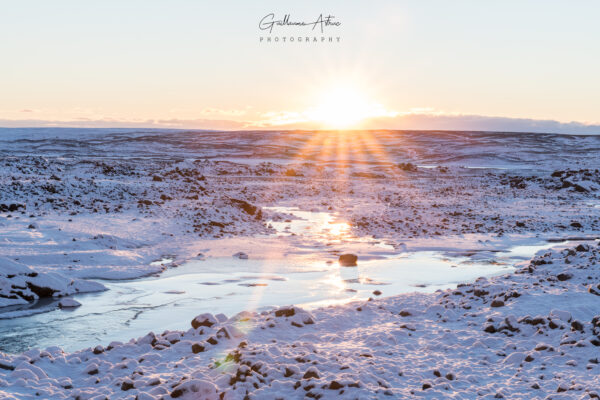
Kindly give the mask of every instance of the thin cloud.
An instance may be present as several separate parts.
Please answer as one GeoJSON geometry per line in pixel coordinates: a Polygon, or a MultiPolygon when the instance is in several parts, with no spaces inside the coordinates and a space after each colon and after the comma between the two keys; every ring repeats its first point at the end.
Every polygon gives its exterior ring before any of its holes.
{"type": "Polygon", "coordinates": [[[426,130],[458,130],[481,131],[522,132],[549,133],[582,134],[600,134],[600,125],[577,122],[564,122],[553,120],[545,120],[474,115],[430,113],[407,113],[394,118],[372,120],[368,123],[375,127],[385,129],[426,130]]]}
{"type": "Polygon", "coordinates": [[[33,127],[61,127],[84,128],[154,128],[177,129],[195,129],[236,130],[243,129],[246,125],[242,122],[227,120],[205,119],[168,119],[154,120],[152,119],[144,120],[92,119],[78,118],[79,119],[61,121],[55,120],[28,119],[18,120],[0,119],[0,127],[14,128],[33,127]]]}
{"type": "Polygon", "coordinates": [[[206,108],[201,111],[201,115],[210,116],[215,115],[222,116],[239,117],[247,114],[247,110],[237,109],[228,109],[210,108],[206,108]]]}
{"type": "MultiPolygon", "coordinates": [[[[393,117],[380,117],[365,119],[356,129],[436,130],[523,132],[578,134],[600,134],[600,124],[591,124],[579,122],[563,122],[552,120],[544,120],[500,117],[476,115],[446,114],[433,111],[411,110],[410,112],[400,113],[393,117]]],[[[18,120],[0,119],[0,127],[70,127],[93,128],[153,128],[231,130],[256,129],[271,130],[294,129],[319,129],[323,126],[317,121],[310,121],[301,113],[284,111],[264,113],[260,116],[258,121],[240,121],[225,119],[211,119],[207,118],[191,119],[166,119],[130,120],[108,119],[80,119],[64,121],[57,121],[37,119],[24,119],[18,120]]]]}
{"type": "MultiPolygon", "coordinates": [[[[391,112],[374,117],[366,118],[356,125],[355,129],[440,130],[518,132],[579,134],[600,134],[600,124],[594,124],[579,122],[564,122],[553,120],[545,120],[477,115],[454,113],[448,113],[428,108],[418,108],[403,112],[391,112]]],[[[318,121],[313,121],[303,113],[281,112],[279,113],[265,113],[262,120],[254,124],[249,124],[246,128],[269,129],[320,129],[323,125],[318,121]]]]}

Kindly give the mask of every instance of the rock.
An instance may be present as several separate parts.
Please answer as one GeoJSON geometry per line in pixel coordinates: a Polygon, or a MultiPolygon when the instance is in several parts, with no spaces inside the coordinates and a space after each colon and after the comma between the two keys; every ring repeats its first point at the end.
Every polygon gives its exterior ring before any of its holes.
{"type": "Polygon", "coordinates": [[[582,224],[576,221],[570,224],[571,227],[576,228],[581,228],[583,227],[582,224]]]}
{"type": "Polygon", "coordinates": [[[300,177],[304,175],[298,173],[293,169],[287,169],[285,172],[285,176],[292,177],[300,177]]]}
{"type": "Polygon", "coordinates": [[[26,205],[24,204],[15,204],[13,203],[8,205],[6,204],[0,204],[0,212],[14,212],[21,208],[24,210],[26,209],[26,205]]]}
{"type": "Polygon", "coordinates": [[[407,163],[400,163],[398,164],[398,168],[404,171],[409,172],[416,172],[418,169],[415,165],[409,162],[407,163]]]}
{"type": "MultiPolygon", "coordinates": [[[[27,282],[27,285],[30,290],[34,293],[40,297],[51,297],[59,290],[49,287],[43,286],[39,286],[31,282],[27,282]]],[[[43,282],[42,278],[39,282],[43,282]]]]}
{"type": "Polygon", "coordinates": [[[246,253],[242,252],[238,252],[234,254],[233,257],[240,259],[248,259],[248,255],[246,253]]]}
{"type": "Polygon", "coordinates": [[[581,252],[585,252],[589,251],[589,245],[585,244],[579,244],[575,249],[576,251],[581,252]]]}
{"type": "Polygon", "coordinates": [[[152,181],[157,182],[162,182],[163,180],[163,178],[157,175],[154,175],[152,179],[152,181]]]}
{"type": "Polygon", "coordinates": [[[554,318],[558,319],[567,323],[571,321],[572,319],[571,313],[567,311],[553,309],[550,313],[550,318],[554,318]]]}
{"type": "Polygon", "coordinates": [[[103,346],[99,345],[98,345],[94,348],[93,353],[93,354],[97,355],[103,353],[104,351],[104,350],[103,346]]]}
{"type": "Polygon", "coordinates": [[[316,379],[320,379],[319,372],[317,368],[315,367],[309,367],[303,376],[303,379],[312,379],[312,378],[316,379]]]}
{"type": "Polygon", "coordinates": [[[28,226],[28,229],[38,229],[37,225],[32,223],[33,224],[29,224],[28,226]]]}
{"type": "Polygon", "coordinates": [[[399,314],[401,317],[405,317],[412,316],[412,313],[406,310],[401,310],[399,314]]]}
{"type": "Polygon", "coordinates": [[[515,352],[513,353],[512,353],[504,359],[503,363],[505,364],[518,365],[522,363],[525,359],[526,357],[525,353],[521,352],[515,352]]]}
{"type": "Polygon", "coordinates": [[[589,285],[588,288],[588,292],[595,295],[600,296],[600,284],[595,287],[593,285],[589,285]]]}
{"type": "Polygon", "coordinates": [[[214,337],[210,337],[207,341],[207,343],[208,343],[212,345],[217,345],[218,343],[218,342],[214,337]]]}
{"type": "Polygon", "coordinates": [[[239,337],[244,335],[240,333],[235,326],[224,326],[217,331],[216,336],[219,339],[223,338],[228,339],[232,339],[234,336],[239,337]]]}
{"type": "Polygon", "coordinates": [[[152,346],[154,346],[156,344],[157,340],[156,336],[153,332],[149,332],[148,334],[143,337],[139,338],[137,342],[139,344],[149,344],[152,346]]]}
{"type": "Polygon", "coordinates": [[[375,296],[379,296],[383,293],[381,291],[377,290],[376,290],[372,292],[375,296]]]}
{"type": "Polygon", "coordinates": [[[283,310],[277,310],[280,311],[279,315],[276,314],[276,316],[285,316],[287,321],[289,321],[291,325],[300,328],[306,325],[311,325],[315,323],[314,317],[309,313],[299,308],[292,308],[289,310],[294,312],[294,315],[290,316],[290,313],[282,314],[283,310]]]}
{"type": "Polygon", "coordinates": [[[344,385],[343,385],[338,382],[334,380],[329,384],[329,389],[332,390],[338,390],[344,387],[344,385]]]}
{"type": "Polygon", "coordinates": [[[196,343],[192,345],[192,352],[195,354],[206,351],[205,350],[205,347],[197,343],[196,343]]]}
{"type": "Polygon", "coordinates": [[[295,315],[295,308],[293,307],[282,307],[276,310],[275,311],[275,316],[278,317],[291,317],[295,315]]]}
{"type": "Polygon", "coordinates": [[[65,298],[60,301],[58,305],[60,309],[69,308],[75,308],[81,306],[81,303],[71,298],[65,298]]]}
{"type": "Polygon", "coordinates": [[[490,305],[492,307],[503,307],[505,305],[504,301],[500,300],[493,300],[490,305]]]}
{"type": "Polygon", "coordinates": [[[202,326],[211,327],[217,323],[218,322],[211,313],[205,313],[197,316],[191,321],[191,324],[194,329],[196,329],[202,326]]]}
{"type": "Polygon", "coordinates": [[[186,398],[193,399],[212,400],[216,400],[220,398],[217,393],[217,387],[212,383],[208,381],[196,379],[191,379],[183,382],[176,386],[170,394],[171,398],[178,398],[186,394],[186,398]]]}
{"type": "Polygon", "coordinates": [[[579,321],[576,320],[571,322],[571,329],[574,331],[578,331],[583,332],[584,328],[583,324],[579,321]]]}
{"type": "Polygon", "coordinates": [[[504,320],[503,324],[505,328],[506,329],[512,332],[516,332],[519,331],[518,323],[515,316],[511,315],[508,315],[504,320]]]}
{"type": "Polygon", "coordinates": [[[132,381],[128,380],[125,381],[124,380],[121,386],[121,390],[123,391],[127,391],[135,387],[132,381]]]}
{"type": "Polygon", "coordinates": [[[555,320],[551,319],[548,325],[550,329],[556,329],[560,327],[560,326],[555,320]]]}
{"type": "Polygon", "coordinates": [[[99,373],[98,367],[96,363],[91,363],[85,368],[83,372],[89,375],[95,375],[99,373]]]}
{"type": "Polygon", "coordinates": [[[357,262],[358,258],[356,255],[352,254],[342,254],[341,256],[340,254],[338,261],[341,266],[350,267],[357,266],[357,262]]]}
{"type": "Polygon", "coordinates": [[[229,200],[230,204],[237,207],[241,209],[245,212],[250,215],[255,215],[258,209],[259,208],[243,200],[236,199],[232,198],[229,198],[229,200]]]}
{"type": "Polygon", "coordinates": [[[224,314],[220,313],[220,314],[215,315],[215,319],[220,323],[224,323],[225,322],[228,320],[227,316],[224,314]]]}
{"type": "Polygon", "coordinates": [[[571,273],[567,272],[562,272],[556,276],[559,281],[565,281],[570,279],[574,276],[571,273]]]}

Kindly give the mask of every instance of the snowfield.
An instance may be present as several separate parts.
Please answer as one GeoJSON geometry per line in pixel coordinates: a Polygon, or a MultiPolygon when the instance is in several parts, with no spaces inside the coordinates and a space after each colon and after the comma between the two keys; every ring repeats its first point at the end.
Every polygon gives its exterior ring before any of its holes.
{"type": "Polygon", "coordinates": [[[189,330],[152,333],[125,343],[115,343],[66,354],[60,348],[34,349],[18,355],[4,354],[0,359],[0,385],[8,398],[107,398],[156,399],[163,398],[218,399],[258,398],[264,399],[317,398],[491,398],[531,399],[536,398],[597,398],[600,385],[600,273],[598,266],[600,251],[597,245],[582,244],[575,247],[551,250],[522,265],[516,273],[462,285],[456,289],[429,295],[413,294],[364,301],[314,310],[312,314],[292,305],[259,314],[246,312],[228,318],[222,315],[201,314],[191,321],[189,330]]]}
{"type": "Polygon", "coordinates": [[[350,137],[316,132],[214,132],[42,129],[0,129],[0,325],[6,318],[24,318],[38,312],[70,313],[81,305],[78,294],[106,291],[107,281],[155,276],[193,259],[234,256],[239,260],[295,256],[334,261],[343,253],[358,254],[358,267],[333,264],[333,268],[361,268],[361,261],[406,252],[439,250],[478,260],[514,245],[550,240],[557,246],[515,266],[515,272],[458,284],[455,289],[384,297],[386,290],[374,290],[371,298],[355,298],[353,302],[312,309],[283,304],[256,312],[241,303],[239,315],[190,315],[188,331],[165,331],[157,319],[154,332],[128,342],[98,343],[82,351],[66,352],[58,346],[16,353],[0,353],[0,399],[151,399],[432,398],[582,399],[600,397],[600,279],[598,239],[600,235],[600,138],[559,135],[384,131],[350,137]],[[287,227],[295,218],[280,207],[296,207],[332,217],[324,231],[293,232],[287,227]],[[57,300],[49,309],[41,306],[47,299],[57,300]],[[373,242],[386,247],[376,253],[373,242]]]}

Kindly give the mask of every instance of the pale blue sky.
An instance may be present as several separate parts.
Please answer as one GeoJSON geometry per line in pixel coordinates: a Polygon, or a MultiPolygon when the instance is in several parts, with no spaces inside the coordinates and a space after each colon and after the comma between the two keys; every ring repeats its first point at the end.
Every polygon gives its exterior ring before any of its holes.
{"type": "Polygon", "coordinates": [[[600,123],[600,51],[597,46],[600,41],[600,1],[430,1],[273,1],[72,1],[3,1],[0,17],[0,93],[0,120],[35,120],[70,121],[79,119],[121,121],[168,120],[199,121],[215,119],[248,123],[267,120],[274,115],[300,114],[314,105],[322,92],[333,86],[351,87],[386,110],[397,113],[461,114],[600,123]],[[294,19],[313,20],[321,13],[334,15],[343,25],[330,31],[341,38],[340,44],[259,44],[258,20],[271,11],[280,17],[289,12],[294,19]]]}

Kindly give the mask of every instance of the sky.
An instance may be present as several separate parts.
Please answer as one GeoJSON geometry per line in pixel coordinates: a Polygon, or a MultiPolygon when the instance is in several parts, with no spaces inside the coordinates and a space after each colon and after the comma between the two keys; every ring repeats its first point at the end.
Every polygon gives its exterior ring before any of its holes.
{"type": "Polygon", "coordinates": [[[353,1],[230,0],[222,2],[198,0],[130,1],[23,0],[3,3],[0,18],[0,126],[173,127],[207,129],[381,128],[396,129],[448,129],[549,131],[577,133],[600,133],[600,51],[597,46],[600,39],[600,1],[507,0],[494,2],[477,0],[353,1]],[[292,21],[314,22],[319,15],[330,16],[341,25],[312,30],[310,26],[275,26],[272,32],[259,29],[260,20],[272,13],[276,21],[289,14],[292,21]],[[288,41],[309,36],[319,42],[288,41]]]}

